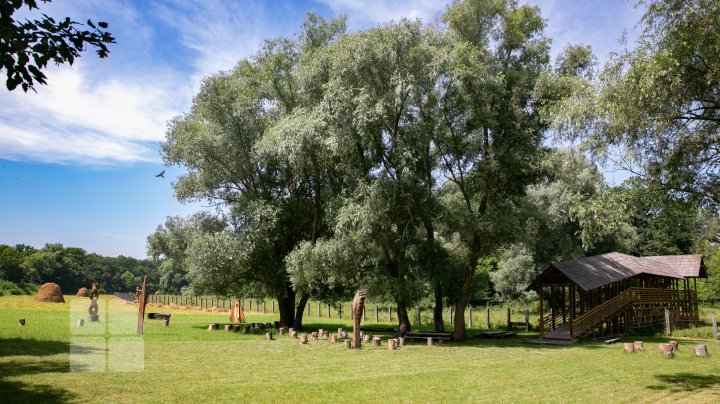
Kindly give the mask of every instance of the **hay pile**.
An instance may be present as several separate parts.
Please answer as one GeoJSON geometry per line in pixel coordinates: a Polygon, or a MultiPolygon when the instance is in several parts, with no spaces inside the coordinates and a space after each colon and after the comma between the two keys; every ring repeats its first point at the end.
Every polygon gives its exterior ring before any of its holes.
{"type": "Polygon", "coordinates": [[[40,288],[34,300],[38,302],[46,302],[61,303],[65,303],[60,287],[54,283],[44,283],[40,288]]]}
{"type": "Polygon", "coordinates": [[[83,287],[81,287],[76,294],[76,296],[84,297],[88,297],[89,293],[89,291],[87,288],[83,287]]]}

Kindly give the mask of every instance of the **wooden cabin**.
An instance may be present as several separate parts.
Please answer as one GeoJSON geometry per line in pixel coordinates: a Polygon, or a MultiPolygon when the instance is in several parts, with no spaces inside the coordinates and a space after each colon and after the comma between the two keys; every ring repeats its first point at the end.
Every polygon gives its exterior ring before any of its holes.
{"type": "Polygon", "coordinates": [[[619,334],[629,334],[632,328],[663,324],[667,310],[671,324],[675,327],[684,327],[698,321],[697,288],[696,279],[708,277],[701,255],[683,255],[638,257],[615,252],[551,264],[537,277],[527,289],[538,292],[540,304],[540,332],[542,338],[550,339],[571,340],[592,335],[601,336],[619,334]]]}

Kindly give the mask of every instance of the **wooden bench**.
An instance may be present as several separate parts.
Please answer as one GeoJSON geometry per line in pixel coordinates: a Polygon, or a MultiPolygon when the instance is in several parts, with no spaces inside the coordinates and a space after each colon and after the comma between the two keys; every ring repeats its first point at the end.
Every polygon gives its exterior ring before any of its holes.
{"type": "Polygon", "coordinates": [[[147,313],[147,318],[150,319],[164,320],[167,319],[169,320],[171,316],[171,314],[163,313],[147,313]]]}

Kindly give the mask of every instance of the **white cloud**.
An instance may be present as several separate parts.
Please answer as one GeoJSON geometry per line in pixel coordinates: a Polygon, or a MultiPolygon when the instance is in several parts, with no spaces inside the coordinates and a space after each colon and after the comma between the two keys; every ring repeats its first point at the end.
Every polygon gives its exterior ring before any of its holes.
{"type": "Polygon", "coordinates": [[[335,14],[347,14],[349,26],[354,29],[360,28],[364,28],[368,25],[375,25],[391,21],[392,20],[397,21],[403,17],[413,19],[418,18],[425,22],[431,22],[437,14],[444,11],[449,1],[445,0],[413,0],[393,1],[373,0],[369,1],[357,0],[319,0],[319,2],[324,4],[330,8],[335,14]]]}

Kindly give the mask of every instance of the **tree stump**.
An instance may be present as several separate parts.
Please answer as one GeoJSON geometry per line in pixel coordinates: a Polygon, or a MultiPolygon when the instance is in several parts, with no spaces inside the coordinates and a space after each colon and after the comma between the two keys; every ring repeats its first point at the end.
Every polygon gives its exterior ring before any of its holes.
{"type": "Polygon", "coordinates": [[[306,333],[302,333],[300,337],[300,344],[307,344],[308,342],[308,338],[306,333]]]}
{"type": "Polygon", "coordinates": [[[679,350],[679,346],[677,341],[669,341],[669,343],[672,347],[673,352],[674,351],[678,351],[679,350]]]}
{"type": "Polygon", "coordinates": [[[631,353],[635,351],[634,347],[634,343],[630,343],[632,342],[628,343],[624,343],[624,352],[629,352],[631,353]]]}
{"type": "Polygon", "coordinates": [[[280,327],[279,330],[279,335],[282,336],[285,334],[285,327],[280,327]]]}
{"type": "Polygon", "coordinates": [[[259,334],[260,330],[260,328],[256,327],[254,327],[252,328],[253,334],[259,334]]]}
{"type": "Polygon", "coordinates": [[[325,339],[329,339],[330,338],[330,334],[329,330],[324,330],[323,335],[323,336],[325,339]]]}
{"type": "Polygon", "coordinates": [[[325,330],[321,329],[318,330],[318,335],[322,337],[325,335],[325,330]]]}
{"type": "Polygon", "coordinates": [[[660,353],[668,357],[672,357],[674,352],[673,350],[673,346],[671,344],[667,343],[660,343],[658,347],[659,353],[660,353]]]}
{"type": "Polygon", "coordinates": [[[267,332],[266,335],[266,339],[269,340],[273,340],[273,336],[272,332],[267,332]]]}
{"type": "Polygon", "coordinates": [[[164,319],[163,317],[163,325],[164,327],[168,327],[169,325],[170,318],[169,317],[165,317],[164,319]]]}
{"type": "Polygon", "coordinates": [[[341,339],[342,337],[343,339],[348,337],[348,335],[347,331],[343,330],[342,331],[339,335],[341,339]]]}
{"type": "Polygon", "coordinates": [[[707,354],[707,349],[705,345],[695,345],[693,348],[693,349],[695,356],[700,357],[706,357],[708,353],[707,354]]]}
{"type": "Polygon", "coordinates": [[[393,339],[388,339],[388,349],[391,350],[395,350],[396,348],[395,340],[393,339]]]}
{"type": "Polygon", "coordinates": [[[208,327],[208,331],[218,330],[216,329],[218,329],[218,325],[216,324],[210,324],[208,327]]]}
{"type": "Polygon", "coordinates": [[[370,342],[372,338],[372,335],[370,334],[365,334],[363,337],[363,342],[370,342]]]}
{"type": "Polygon", "coordinates": [[[644,351],[644,346],[643,341],[635,341],[634,343],[634,347],[635,351],[644,351]]]}
{"type": "Polygon", "coordinates": [[[427,344],[428,346],[432,346],[433,345],[433,341],[432,337],[427,337],[427,344]]]}
{"type": "Polygon", "coordinates": [[[342,334],[344,330],[343,328],[338,328],[338,329],[337,333],[340,334],[342,334]]]}
{"type": "Polygon", "coordinates": [[[318,338],[318,332],[313,332],[311,333],[312,339],[312,340],[316,341],[318,338]]]}
{"type": "Polygon", "coordinates": [[[243,327],[242,332],[244,334],[248,334],[250,331],[250,327],[251,326],[247,325],[243,327]]]}
{"type": "Polygon", "coordinates": [[[337,339],[337,336],[335,335],[331,335],[330,338],[330,342],[332,343],[336,343],[337,339]]]}
{"type": "Polygon", "coordinates": [[[373,345],[374,346],[380,346],[381,344],[381,338],[379,337],[375,337],[372,339],[373,345]]]}
{"type": "Polygon", "coordinates": [[[297,331],[296,331],[293,329],[292,329],[289,334],[292,338],[297,338],[297,331]]]}
{"type": "Polygon", "coordinates": [[[232,330],[232,326],[228,324],[224,325],[224,331],[226,332],[230,332],[232,330]]]}
{"type": "Polygon", "coordinates": [[[399,337],[398,340],[398,346],[400,347],[404,347],[405,345],[405,338],[403,337],[399,337]]]}
{"type": "Polygon", "coordinates": [[[79,319],[77,325],[79,327],[83,327],[84,325],[84,319],[79,319]]]}
{"type": "Polygon", "coordinates": [[[350,349],[351,347],[351,340],[349,339],[345,339],[344,342],[344,346],[346,349],[350,349]]]}

